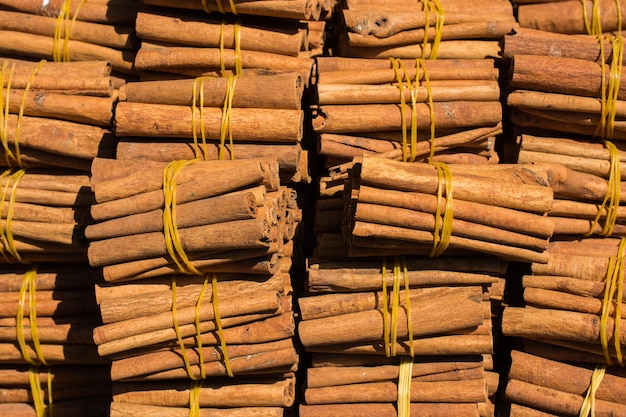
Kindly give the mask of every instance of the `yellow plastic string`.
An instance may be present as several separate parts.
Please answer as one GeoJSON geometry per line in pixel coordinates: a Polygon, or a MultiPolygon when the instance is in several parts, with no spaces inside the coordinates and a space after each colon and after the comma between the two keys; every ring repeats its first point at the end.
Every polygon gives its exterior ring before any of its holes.
{"type": "Polygon", "coordinates": [[[14,137],[15,159],[17,166],[21,168],[25,167],[22,161],[21,156],[19,145],[19,141],[21,130],[23,115],[26,103],[27,95],[31,85],[41,68],[46,61],[45,60],[41,60],[30,75],[24,90],[21,101],[19,110],[18,115],[14,137]]]}
{"type": "Polygon", "coordinates": [[[397,408],[397,417],[410,417],[411,391],[412,371],[414,360],[413,356],[402,356],[400,360],[399,369],[398,389],[397,408]]]}
{"type": "MultiPolygon", "coordinates": [[[[39,367],[34,365],[29,367],[29,383],[30,387],[36,414],[37,417],[46,417],[46,409],[43,391],[39,382],[39,367]]],[[[49,386],[48,393],[48,397],[52,396],[51,395],[51,391],[49,386]]],[[[47,380],[50,380],[49,376],[47,380]]]]}
{"type": "Polygon", "coordinates": [[[0,207],[3,207],[8,195],[8,199],[7,212],[4,227],[0,227],[0,252],[9,263],[22,262],[22,259],[18,252],[13,238],[12,229],[12,221],[14,210],[18,184],[26,172],[22,169],[14,172],[10,170],[4,171],[0,177],[0,181],[6,181],[0,197],[0,207]]]}
{"type": "Polygon", "coordinates": [[[71,13],[71,0],[65,0],[60,9],[57,17],[55,29],[53,37],[53,51],[52,53],[54,62],[70,62],[69,43],[70,37],[76,20],[80,10],[87,0],[81,0],[74,13],[73,17],[70,17],[71,13]],[[59,44],[63,38],[62,45],[59,44]]]}
{"type": "Polygon", "coordinates": [[[603,138],[608,139],[614,138],[615,120],[617,112],[617,104],[620,85],[623,58],[624,56],[624,41],[621,32],[616,36],[614,37],[611,43],[612,47],[612,56],[609,79],[607,88],[605,112],[601,115],[604,119],[605,128],[603,132],[603,138]]]}
{"type": "Polygon", "coordinates": [[[192,100],[192,134],[194,142],[194,149],[195,159],[201,160],[202,159],[206,160],[207,156],[206,139],[206,131],[204,121],[204,83],[206,79],[211,77],[198,77],[194,79],[192,90],[193,97],[192,100]],[[200,131],[202,143],[202,149],[200,149],[198,142],[196,122],[196,110],[198,111],[199,117],[200,131]],[[199,100],[199,106],[197,105],[199,100]]]}
{"type": "MultiPolygon", "coordinates": [[[[206,13],[210,13],[211,11],[208,5],[206,0],[201,0],[202,5],[203,9],[206,13]]],[[[221,5],[221,3],[219,0],[217,2],[218,6],[218,10],[221,5]]],[[[223,14],[223,11],[222,12],[223,14]]]]}
{"type": "Polygon", "coordinates": [[[188,417],[200,417],[200,401],[199,399],[201,387],[202,389],[203,380],[192,380],[190,384],[189,397],[189,410],[188,417]]]}
{"type": "MultiPolygon", "coordinates": [[[[219,46],[220,54],[219,52],[221,75],[226,77],[226,73],[224,57],[224,52],[225,30],[225,26],[226,22],[224,18],[221,23],[220,30],[219,46]]],[[[218,4],[221,5],[221,1],[218,0],[218,4]]]]}
{"type": "MultiPolygon", "coordinates": [[[[623,289],[624,261],[626,246],[626,238],[622,238],[618,247],[617,256],[610,257],[605,280],[605,287],[602,305],[600,323],[600,339],[601,345],[607,364],[612,365],[613,363],[609,350],[608,337],[608,322],[613,301],[616,291],[619,297],[623,294],[623,289]]],[[[621,351],[621,347],[618,329],[622,318],[616,315],[621,312],[621,299],[617,297],[616,302],[614,326],[614,344],[618,363],[623,367],[623,361],[621,351]]]]}
{"type": "Polygon", "coordinates": [[[386,357],[390,357],[391,355],[390,329],[389,322],[388,301],[388,297],[386,279],[386,274],[387,270],[386,263],[386,257],[383,257],[383,263],[381,272],[382,280],[382,302],[383,328],[383,332],[385,352],[386,357]]]}
{"type": "Polygon", "coordinates": [[[430,13],[431,11],[435,13],[435,35],[432,44],[431,50],[429,55],[429,59],[437,59],[439,47],[441,41],[443,26],[445,18],[445,13],[439,0],[424,0],[423,7],[425,14],[424,38],[422,46],[422,54],[421,58],[426,58],[426,51],[428,46],[429,38],[428,34],[430,27],[430,13]]]}
{"type": "Polygon", "coordinates": [[[403,72],[407,82],[407,86],[410,92],[411,100],[411,152],[408,158],[408,162],[412,162],[415,160],[417,153],[417,136],[418,130],[417,107],[418,82],[417,81],[419,69],[416,65],[416,79],[414,84],[411,80],[409,72],[402,60],[398,60],[399,65],[403,72]]]}
{"type": "Polygon", "coordinates": [[[429,162],[432,162],[434,157],[435,149],[436,125],[434,107],[434,103],[429,75],[429,73],[423,60],[417,59],[420,64],[422,70],[424,82],[427,92],[427,100],[429,109],[430,127],[430,145],[429,162]]]}
{"type": "Polygon", "coordinates": [[[407,326],[409,342],[410,352],[410,356],[413,357],[415,356],[414,348],[413,331],[411,317],[410,287],[408,275],[408,269],[406,263],[406,258],[402,256],[401,261],[401,265],[404,281],[405,295],[406,299],[405,303],[407,320],[407,326]]]}
{"type": "Polygon", "coordinates": [[[213,272],[212,281],[212,302],[218,335],[220,342],[221,349],[223,357],[224,363],[228,376],[233,377],[233,373],[232,371],[228,353],[227,346],[222,326],[219,310],[218,300],[218,296],[217,275],[213,272]]]}
{"type": "Polygon", "coordinates": [[[230,149],[230,160],[235,159],[234,154],[232,131],[231,125],[232,113],[232,106],[237,76],[235,75],[229,75],[227,79],[227,87],[224,102],[220,127],[220,146],[218,156],[219,161],[224,159],[226,134],[228,134],[230,149]]]}
{"type": "Polygon", "coordinates": [[[400,266],[398,258],[394,258],[393,277],[393,284],[391,296],[391,321],[390,326],[391,328],[390,341],[392,345],[391,348],[391,356],[396,356],[397,340],[397,327],[399,306],[400,284],[400,266]]]}
{"type": "Polygon", "coordinates": [[[163,174],[163,187],[164,201],[163,216],[164,234],[166,247],[169,254],[176,264],[181,273],[199,275],[201,274],[193,265],[189,260],[182,246],[176,219],[176,200],[177,178],[182,168],[194,164],[198,160],[177,160],[169,163],[165,168],[163,174]]]}
{"type": "Polygon", "coordinates": [[[452,230],[453,212],[453,191],[452,174],[449,168],[446,164],[438,162],[434,162],[438,177],[437,206],[435,216],[435,227],[434,232],[433,247],[428,257],[439,257],[448,247],[452,230]],[[442,215],[441,211],[444,194],[446,200],[442,215]]]}
{"type": "Polygon", "coordinates": [[[198,349],[200,372],[202,380],[206,378],[206,372],[204,368],[204,358],[202,342],[201,338],[200,321],[200,313],[201,303],[207,287],[208,285],[208,275],[205,275],[202,288],[199,294],[195,309],[195,317],[196,339],[198,349]]]}
{"type": "Polygon", "coordinates": [[[23,357],[30,365],[47,365],[46,361],[42,351],[38,335],[37,326],[36,303],[36,285],[37,271],[36,266],[32,266],[25,274],[23,278],[19,294],[18,305],[16,317],[16,334],[18,342],[23,357]],[[29,324],[31,332],[31,338],[37,358],[36,360],[30,357],[24,333],[24,311],[27,292],[29,297],[29,324]]]}
{"type": "Polygon", "coordinates": [[[191,380],[196,380],[199,378],[195,376],[192,370],[183,339],[178,323],[177,314],[177,293],[176,276],[172,275],[171,285],[172,301],[172,305],[171,310],[173,326],[177,337],[177,339],[186,371],[188,375],[191,380]]]}
{"type": "Polygon", "coordinates": [[[235,75],[241,75],[243,71],[242,57],[241,52],[241,19],[237,19],[234,25],[234,32],[235,54],[235,75]]]}
{"type": "Polygon", "coordinates": [[[14,62],[9,69],[9,61],[3,61],[0,73],[0,79],[3,87],[6,81],[6,97],[4,88],[0,89],[0,137],[4,149],[7,166],[12,167],[16,157],[13,152],[9,147],[8,142],[8,126],[10,102],[10,90],[15,66],[14,62]]]}
{"type": "Polygon", "coordinates": [[[48,400],[48,404],[49,414],[48,412],[49,417],[53,417],[53,401],[52,382],[53,378],[52,377],[52,368],[48,365],[47,372],[47,378],[48,400]]]}
{"type": "MultiPolygon", "coordinates": [[[[403,76],[400,71],[399,60],[394,58],[390,58],[390,61],[394,70],[397,82],[397,86],[399,90],[400,94],[401,127],[402,135],[402,149],[403,161],[408,161],[408,153],[407,130],[405,112],[404,84],[403,80],[403,76]]],[[[410,80],[407,81],[410,83],[410,80]]]]}
{"type": "Polygon", "coordinates": [[[603,144],[609,151],[609,160],[610,164],[609,169],[609,177],[607,183],[607,189],[603,201],[598,207],[598,211],[594,219],[591,223],[590,228],[584,236],[589,236],[593,234],[595,227],[598,225],[603,213],[606,212],[605,221],[601,231],[602,236],[609,236],[613,234],[614,228],[617,221],[618,211],[621,195],[621,168],[619,152],[616,146],[609,141],[603,140],[603,144]]]}
{"type": "Polygon", "coordinates": [[[595,417],[595,398],[597,390],[599,387],[605,374],[606,366],[602,365],[598,365],[594,370],[592,374],[589,387],[587,391],[579,412],[579,417],[595,417]]]}

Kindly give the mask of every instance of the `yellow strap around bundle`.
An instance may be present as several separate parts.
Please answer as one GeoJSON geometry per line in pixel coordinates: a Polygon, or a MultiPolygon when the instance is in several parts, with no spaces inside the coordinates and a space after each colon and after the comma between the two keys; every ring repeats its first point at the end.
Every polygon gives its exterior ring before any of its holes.
{"type": "Polygon", "coordinates": [[[422,54],[421,58],[426,58],[429,41],[430,17],[431,12],[435,13],[435,35],[428,55],[429,59],[437,59],[439,47],[441,41],[445,15],[443,8],[439,0],[423,0],[423,9],[425,13],[425,17],[424,38],[422,48],[422,54]]]}
{"type": "Polygon", "coordinates": [[[222,326],[220,312],[219,313],[218,294],[217,275],[213,272],[212,279],[212,302],[218,335],[220,341],[220,345],[225,368],[228,376],[232,377],[234,376],[232,370],[229,358],[228,350],[224,333],[222,326]]]}
{"type": "MultiPolygon", "coordinates": [[[[173,325],[177,338],[177,342],[178,342],[185,368],[188,375],[191,380],[196,380],[201,379],[194,374],[191,368],[190,361],[188,357],[182,334],[178,323],[177,310],[177,287],[176,276],[172,274],[171,286],[172,302],[171,313],[173,325]]],[[[204,368],[202,363],[199,364],[201,370],[204,368]]]]}
{"type": "Polygon", "coordinates": [[[579,417],[595,417],[595,399],[596,393],[605,374],[606,366],[602,365],[598,365],[594,370],[591,377],[589,388],[588,388],[579,413],[579,417]]]}
{"type": "Polygon", "coordinates": [[[46,409],[45,400],[45,396],[39,380],[39,373],[40,367],[33,365],[29,367],[29,381],[30,389],[36,414],[37,417],[53,417],[53,413],[52,408],[53,404],[52,391],[52,382],[51,367],[47,367],[47,396],[48,406],[46,409]]]}
{"type": "Polygon", "coordinates": [[[204,120],[204,83],[209,77],[196,77],[194,81],[192,89],[192,134],[194,142],[194,151],[195,159],[202,160],[207,160],[206,130],[204,120]],[[199,116],[199,123],[202,145],[201,149],[198,142],[196,112],[199,116]]]}
{"type": "Polygon", "coordinates": [[[623,285],[625,268],[626,250],[626,238],[621,238],[616,257],[610,257],[606,274],[604,296],[602,301],[602,305],[600,323],[600,340],[603,353],[607,364],[613,366],[613,361],[610,353],[608,333],[608,325],[611,311],[614,303],[613,338],[617,361],[620,366],[624,366],[619,335],[621,323],[621,308],[623,293],[623,285]]]}
{"type": "Polygon", "coordinates": [[[226,138],[228,135],[229,142],[230,158],[231,160],[235,159],[234,153],[232,129],[232,107],[235,88],[237,77],[236,75],[229,75],[227,79],[227,88],[223,107],[220,128],[220,146],[218,156],[219,160],[225,160],[225,144],[226,138]]]}
{"type": "Polygon", "coordinates": [[[603,144],[609,150],[609,177],[607,183],[607,190],[604,198],[602,202],[598,207],[598,211],[595,217],[591,223],[589,231],[584,236],[589,236],[593,234],[596,227],[604,213],[604,224],[601,231],[601,236],[612,236],[618,217],[618,212],[621,196],[621,167],[619,151],[615,145],[609,141],[603,140],[603,144]]]}
{"type": "Polygon", "coordinates": [[[176,193],[177,187],[177,178],[181,170],[185,167],[198,162],[197,160],[177,160],[169,163],[164,170],[163,175],[163,190],[164,198],[163,219],[165,243],[168,253],[177,265],[180,273],[200,275],[201,274],[188,259],[181,242],[179,232],[177,225],[176,207],[177,203],[176,193]]]}
{"type": "Polygon", "coordinates": [[[80,10],[87,0],[81,0],[76,8],[76,9],[72,17],[71,14],[71,0],[65,0],[60,9],[57,18],[53,38],[53,46],[52,57],[55,62],[70,62],[69,42],[73,27],[80,10]]]}
{"type": "Polygon", "coordinates": [[[38,335],[36,307],[36,288],[37,268],[34,266],[27,271],[23,277],[22,283],[19,295],[16,318],[16,336],[23,359],[32,365],[45,365],[47,364],[44,356],[42,350],[38,335]],[[36,359],[31,358],[25,336],[24,321],[26,298],[28,294],[29,327],[32,341],[36,355],[36,359]]]}
{"type": "Polygon", "coordinates": [[[399,369],[397,409],[397,417],[410,417],[411,393],[412,372],[414,360],[413,356],[402,356],[400,360],[399,369]]]}
{"type": "Polygon", "coordinates": [[[453,187],[452,174],[449,168],[446,164],[438,162],[434,162],[438,177],[437,206],[435,216],[435,223],[433,243],[433,247],[428,257],[438,257],[446,250],[449,244],[452,231],[453,213],[453,187]],[[445,204],[442,203],[445,195],[445,204]]]}
{"type": "Polygon", "coordinates": [[[401,307],[400,302],[400,287],[402,282],[404,283],[405,295],[405,309],[407,324],[408,337],[410,349],[410,356],[414,356],[413,330],[411,320],[410,288],[405,257],[394,257],[393,276],[392,290],[390,296],[386,284],[387,270],[386,257],[383,257],[383,262],[381,271],[382,279],[382,296],[383,334],[386,357],[396,356],[397,352],[397,324],[399,311],[401,307]],[[391,307],[391,313],[388,312],[391,307]]]}
{"type": "Polygon", "coordinates": [[[0,199],[0,220],[6,202],[7,208],[6,215],[4,219],[4,225],[0,225],[0,253],[7,262],[12,263],[19,263],[23,262],[15,244],[12,231],[12,221],[15,208],[15,203],[17,195],[18,185],[25,173],[23,169],[16,171],[9,170],[3,172],[0,176],[0,181],[5,182],[0,199]]]}
{"type": "Polygon", "coordinates": [[[200,417],[200,401],[199,397],[203,382],[203,380],[193,380],[190,382],[189,399],[189,410],[188,417],[200,417]]]}

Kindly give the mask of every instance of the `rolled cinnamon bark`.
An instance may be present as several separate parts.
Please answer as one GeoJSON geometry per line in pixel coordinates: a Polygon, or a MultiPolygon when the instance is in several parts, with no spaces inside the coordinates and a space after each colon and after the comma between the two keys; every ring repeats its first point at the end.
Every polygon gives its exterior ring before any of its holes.
{"type": "Polygon", "coordinates": [[[51,93],[44,91],[35,91],[31,90],[24,96],[24,90],[18,90],[12,89],[9,98],[9,111],[14,114],[18,114],[21,108],[24,115],[34,116],[51,119],[60,119],[95,126],[110,127],[113,116],[113,103],[111,98],[101,97],[94,97],[64,94],[51,93]],[[20,105],[25,98],[23,107],[20,105]]]}
{"type": "MultiPolygon", "coordinates": [[[[592,16],[592,8],[595,3],[592,1],[586,1],[582,4],[578,1],[564,1],[556,3],[526,4],[518,6],[518,19],[520,26],[525,27],[559,33],[570,34],[586,34],[584,12],[583,7],[586,8],[586,16],[592,16]]],[[[613,31],[618,29],[617,8],[616,0],[600,0],[598,6],[601,11],[599,14],[602,30],[605,32],[613,31]]],[[[622,0],[618,0],[622,11],[626,5],[622,0]]]]}
{"type": "MultiPolygon", "coordinates": [[[[355,404],[299,405],[299,412],[301,417],[397,417],[397,411],[395,405],[390,403],[359,403],[355,404]]],[[[461,415],[469,417],[485,417],[489,414],[484,414],[479,411],[481,404],[429,403],[411,403],[410,407],[411,417],[419,417],[428,415],[434,417],[444,417],[454,415],[461,415]]]]}
{"type": "MultiPolygon", "coordinates": [[[[372,85],[350,84],[317,84],[317,103],[321,105],[352,104],[395,103],[400,103],[400,96],[398,87],[394,85],[372,85]]],[[[445,83],[440,84],[432,80],[430,91],[433,100],[438,102],[453,101],[498,101],[500,91],[498,83],[490,81],[478,82],[473,80],[466,82],[459,81],[454,85],[449,85],[445,83]]],[[[417,88],[416,98],[417,102],[426,102],[429,94],[426,87],[417,88]]],[[[412,98],[409,88],[403,90],[404,99],[409,102],[412,98]]]]}
{"type": "MultiPolygon", "coordinates": [[[[226,69],[235,71],[237,63],[237,55],[234,49],[205,48],[191,47],[158,46],[148,47],[145,43],[137,53],[134,62],[134,67],[140,71],[149,70],[153,71],[174,72],[180,71],[184,73],[189,70],[202,72],[214,70],[219,71],[223,62],[226,69]]],[[[265,52],[242,50],[239,56],[243,69],[261,69],[273,72],[298,72],[306,75],[306,80],[312,71],[313,60],[307,57],[295,57],[265,52]]]]}
{"type": "MultiPolygon", "coordinates": [[[[270,380],[259,378],[252,381],[237,379],[228,380],[229,384],[214,382],[210,383],[206,381],[200,389],[199,398],[200,407],[219,407],[223,408],[238,407],[288,407],[292,405],[295,399],[295,382],[293,378],[270,380]]],[[[127,402],[140,404],[166,406],[184,407],[189,405],[189,382],[160,382],[152,381],[144,383],[117,383],[113,385],[113,401],[127,402]]]]}
{"type": "MultiPolygon", "coordinates": [[[[180,106],[121,102],[116,106],[115,125],[115,133],[119,136],[132,136],[193,137],[192,124],[192,114],[188,107],[180,106]]],[[[234,141],[273,142],[298,142],[302,137],[302,130],[303,112],[295,110],[273,109],[256,109],[235,108],[231,109],[231,120],[230,124],[234,141]],[[258,125],[264,125],[264,129],[259,130],[258,125]]],[[[220,128],[222,116],[222,108],[209,107],[204,109],[204,116],[201,122],[198,108],[193,111],[196,115],[195,128],[200,132],[200,124],[204,122],[206,138],[215,140],[220,138],[220,128]]]]}
{"type": "MultiPolygon", "coordinates": [[[[43,90],[53,93],[58,93],[110,97],[113,93],[113,86],[110,76],[111,68],[109,63],[105,61],[46,62],[40,65],[40,63],[16,59],[3,58],[8,64],[8,68],[12,68],[15,64],[11,81],[11,88],[24,89],[28,83],[31,75],[38,66],[37,76],[30,82],[31,90],[43,90]],[[61,78],[59,74],[65,74],[61,78]]],[[[4,80],[4,88],[8,80],[4,80]]]]}
{"type": "MultiPolygon", "coordinates": [[[[107,364],[109,361],[100,357],[97,352],[95,346],[91,345],[71,344],[42,344],[40,347],[44,358],[48,364],[107,364]]],[[[25,364],[28,363],[24,360],[18,343],[0,343],[0,359],[3,363],[10,364],[25,364]]],[[[36,358],[37,354],[33,348],[27,346],[28,355],[32,358],[36,358]]]]}
{"type": "MultiPolygon", "coordinates": [[[[81,5],[79,13],[75,14],[80,4],[76,3],[70,6],[70,14],[78,20],[111,24],[118,23],[127,23],[132,25],[138,5],[126,2],[94,2],[85,5],[81,5]]],[[[21,0],[17,1],[5,0],[1,0],[0,3],[4,6],[27,13],[57,17],[61,10],[64,4],[64,0],[53,0],[43,5],[38,0],[21,0]]]]}
{"type": "MultiPolygon", "coordinates": [[[[119,401],[115,401],[110,404],[110,417],[129,417],[139,415],[150,415],[154,417],[187,417],[189,412],[189,407],[153,406],[149,405],[129,403],[119,401]]],[[[280,407],[255,407],[233,408],[205,408],[198,409],[198,417],[282,417],[284,414],[284,408],[280,407]]]]}
{"type": "MultiPolygon", "coordinates": [[[[405,105],[404,113],[397,105],[372,104],[370,105],[346,105],[338,106],[328,105],[320,107],[318,115],[312,120],[315,132],[326,133],[371,132],[390,130],[400,130],[403,116],[407,127],[411,127],[411,106],[405,105]],[[359,118],[354,118],[354,114],[360,114],[359,118]]],[[[457,101],[453,102],[437,102],[433,104],[435,122],[437,127],[446,128],[464,127],[468,128],[494,125],[500,122],[502,118],[502,110],[499,102],[480,102],[457,101]]],[[[417,114],[417,120],[418,126],[430,126],[431,122],[430,111],[428,105],[424,103],[418,103],[415,107],[417,114]]]]}
{"type": "MultiPolygon", "coordinates": [[[[597,63],[579,59],[525,55],[516,55],[512,61],[511,77],[509,83],[511,87],[522,89],[583,96],[588,97],[600,97],[602,89],[602,67],[597,63]],[[567,80],[559,75],[564,73],[568,74],[567,80]],[[559,67],[558,72],[552,70],[559,67]]],[[[623,80],[619,86],[617,96],[618,100],[626,100],[626,84],[623,80]]],[[[605,72],[606,83],[611,70],[607,68],[605,72]]]]}
{"type": "MultiPolygon", "coordinates": [[[[140,38],[149,40],[201,47],[219,47],[221,41],[225,49],[235,49],[236,44],[234,32],[235,24],[231,19],[226,20],[208,15],[204,17],[198,14],[193,20],[186,17],[177,16],[175,13],[169,14],[154,12],[138,12],[135,25],[137,34],[140,38]]],[[[279,23],[270,20],[264,21],[260,19],[253,20],[245,16],[239,22],[240,49],[245,50],[252,50],[293,56],[297,56],[304,41],[305,33],[298,30],[297,22],[284,20],[279,23]]]]}
{"type": "MultiPolygon", "coordinates": [[[[53,59],[54,41],[52,37],[13,31],[4,30],[0,30],[0,50],[5,54],[46,59],[53,59]]],[[[108,61],[114,70],[124,73],[133,73],[134,69],[134,60],[135,52],[126,50],[124,51],[79,41],[70,41],[68,46],[70,60],[75,61],[85,61],[89,60],[108,61]]]]}
{"type": "MultiPolygon", "coordinates": [[[[440,42],[437,57],[439,59],[480,59],[499,58],[501,54],[501,49],[497,41],[481,40],[448,40],[440,42]]],[[[348,46],[339,50],[342,56],[366,58],[370,59],[383,58],[390,58],[394,57],[408,59],[422,56],[427,59],[432,59],[436,58],[432,55],[432,44],[428,44],[424,49],[421,44],[404,46],[369,48],[348,46]]]]}
{"type": "MultiPolygon", "coordinates": [[[[300,110],[301,106],[303,90],[303,81],[298,73],[266,75],[261,76],[249,75],[239,76],[236,80],[234,91],[232,97],[232,108],[255,108],[300,110]]],[[[185,79],[181,80],[145,81],[128,83],[120,88],[120,100],[132,102],[188,106],[194,104],[193,95],[194,80],[185,79]]],[[[196,106],[215,107],[223,107],[228,87],[227,77],[219,77],[215,78],[207,77],[202,84],[197,84],[196,106]]]]}
{"type": "MultiPolygon", "coordinates": [[[[136,49],[138,42],[132,36],[133,30],[132,26],[118,26],[94,23],[83,21],[77,19],[72,25],[71,30],[66,34],[64,29],[60,30],[62,34],[68,35],[70,40],[75,40],[97,45],[105,46],[117,49],[136,49]]],[[[0,14],[2,23],[0,29],[52,37],[54,37],[58,19],[54,17],[43,16],[17,12],[3,11],[0,14]]],[[[79,13],[76,17],[81,17],[79,13]]]]}
{"type": "MultiPolygon", "coordinates": [[[[504,36],[503,51],[503,58],[510,59],[517,55],[559,56],[559,57],[580,59],[598,62],[601,58],[600,45],[596,37],[587,36],[577,37],[555,33],[545,30],[532,29],[524,27],[518,27],[511,33],[504,36]]],[[[611,50],[610,43],[605,41],[604,48],[607,53],[611,50]]]]}
{"type": "Polygon", "coordinates": [[[282,2],[276,5],[275,1],[260,1],[251,3],[240,0],[236,0],[232,3],[222,5],[216,1],[207,1],[205,4],[198,0],[184,0],[180,1],[164,0],[147,0],[146,4],[167,7],[174,7],[195,10],[204,10],[212,12],[216,12],[223,9],[227,13],[237,13],[262,16],[277,17],[289,19],[318,20],[321,10],[320,3],[309,1],[311,0],[293,0],[282,2]]]}
{"type": "MultiPolygon", "coordinates": [[[[393,402],[397,400],[398,391],[397,382],[381,382],[379,383],[367,383],[359,384],[357,389],[351,385],[317,388],[307,388],[305,392],[306,403],[311,405],[320,404],[344,403],[383,402],[393,402]]],[[[450,402],[459,403],[482,402],[486,401],[486,392],[484,380],[469,380],[465,381],[423,382],[411,381],[411,402],[417,402],[446,403],[450,402]]]]}

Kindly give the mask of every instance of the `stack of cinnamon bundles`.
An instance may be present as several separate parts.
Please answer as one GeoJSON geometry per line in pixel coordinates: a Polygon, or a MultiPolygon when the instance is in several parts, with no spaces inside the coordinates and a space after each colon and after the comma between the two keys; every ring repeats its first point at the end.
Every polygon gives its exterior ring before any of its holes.
{"type": "Polygon", "coordinates": [[[159,406],[161,415],[177,415],[195,408],[207,414],[219,409],[243,415],[281,415],[295,400],[295,374],[298,358],[293,338],[295,334],[290,270],[294,235],[301,218],[294,191],[280,184],[277,160],[242,159],[217,161],[183,160],[170,163],[144,160],[113,160],[97,159],[92,168],[92,185],[97,203],[92,206],[93,223],[85,231],[89,241],[89,264],[101,269],[107,283],[97,287],[97,299],[103,324],[95,329],[93,335],[99,354],[112,360],[111,378],[115,383],[111,415],[144,414],[159,406]],[[167,401],[162,401],[163,392],[180,392],[167,401]]]}
{"type": "Polygon", "coordinates": [[[472,7],[468,8],[466,3],[460,0],[418,1],[407,3],[395,3],[382,0],[346,0],[342,12],[345,28],[338,37],[336,49],[338,55],[344,56],[370,58],[412,58],[418,56],[433,59],[481,59],[489,57],[494,58],[500,55],[499,39],[517,25],[513,13],[511,2],[507,0],[483,0],[472,3],[472,7]]]}
{"type": "Polygon", "coordinates": [[[0,410],[6,416],[70,415],[91,412],[96,416],[106,417],[111,395],[110,371],[107,360],[98,355],[92,336],[92,331],[100,322],[93,287],[100,281],[97,273],[85,264],[61,263],[48,263],[16,266],[4,266],[0,275],[0,360],[0,389],[1,393],[0,410]]]}
{"type": "Polygon", "coordinates": [[[502,133],[502,111],[499,99],[498,71],[492,59],[462,59],[418,61],[414,59],[391,60],[387,59],[366,59],[331,57],[319,57],[317,66],[313,112],[313,129],[319,135],[318,152],[328,167],[350,161],[352,157],[364,154],[376,154],[398,160],[425,161],[430,159],[451,163],[498,163],[498,158],[495,149],[495,137],[502,133]]]}
{"type": "Polygon", "coordinates": [[[2,0],[0,4],[0,54],[7,56],[20,56],[59,62],[82,61],[108,61],[115,72],[124,77],[133,73],[133,62],[140,43],[134,33],[135,16],[142,2],[135,0],[55,0],[43,2],[34,0],[2,0]]]}
{"type": "Polygon", "coordinates": [[[490,287],[501,280],[506,264],[493,257],[430,259],[423,257],[405,257],[323,260],[310,258],[305,296],[299,299],[300,322],[298,328],[298,335],[307,352],[313,352],[311,367],[307,369],[306,385],[300,416],[344,415],[349,416],[394,416],[401,411],[395,408],[404,395],[410,409],[420,413],[426,410],[433,416],[458,415],[493,416],[493,406],[490,399],[498,388],[498,375],[493,370],[493,339],[491,318],[490,287]]]}
{"type": "Polygon", "coordinates": [[[276,75],[242,75],[235,78],[223,77],[208,77],[189,79],[131,82],[121,87],[115,117],[115,132],[119,139],[116,149],[116,159],[141,159],[159,161],[199,158],[205,160],[263,158],[278,159],[282,183],[306,182],[310,180],[308,165],[308,151],[302,147],[304,124],[304,113],[301,106],[306,81],[297,72],[276,75]]]}
{"type": "Polygon", "coordinates": [[[230,74],[298,72],[307,83],[313,64],[309,50],[308,25],[302,21],[319,19],[321,7],[316,0],[295,0],[277,5],[273,1],[252,2],[230,2],[220,11],[223,2],[199,1],[180,2],[176,1],[152,0],[144,3],[163,7],[147,8],[138,14],[136,24],[137,35],[143,41],[135,59],[135,69],[142,71],[142,79],[172,77],[224,76],[230,74]]]}

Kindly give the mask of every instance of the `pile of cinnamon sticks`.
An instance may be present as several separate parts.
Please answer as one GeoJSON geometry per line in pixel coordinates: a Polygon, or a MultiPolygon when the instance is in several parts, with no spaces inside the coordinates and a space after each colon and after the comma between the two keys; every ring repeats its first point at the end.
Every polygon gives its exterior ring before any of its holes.
{"type": "Polygon", "coordinates": [[[53,0],[45,3],[29,0],[2,0],[0,4],[0,54],[27,57],[33,59],[43,59],[60,62],[79,61],[105,61],[110,63],[114,71],[123,77],[132,74],[135,55],[140,43],[134,34],[135,16],[142,2],[135,0],[97,1],[81,1],[53,0]]]}
{"type": "Polygon", "coordinates": [[[111,394],[110,371],[107,360],[98,355],[92,336],[92,331],[100,322],[95,299],[94,287],[99,281],[98,273],[84,264],[46,264],[4,267],[0,277],[0,355],[0,388],[2,392],[0,410],[4,415],[19,416],[83,414],[88,409],[96,416],[106,417],[111,394]]]}

